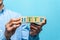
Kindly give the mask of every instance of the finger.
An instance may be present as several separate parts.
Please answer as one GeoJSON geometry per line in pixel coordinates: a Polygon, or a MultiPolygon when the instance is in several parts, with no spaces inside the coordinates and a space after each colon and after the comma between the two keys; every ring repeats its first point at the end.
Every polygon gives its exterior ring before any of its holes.
{"type": "Polygon", "coordinates": [[[20,21],[16,22],[8,23],[5,25],[7,29],[8,28],[9,28],[13,26],[14,25],[19,25],[17,24],[21,25],[20,21]]]}
{"type": "Polygon", "coordinates": [[[31,27],[30,31],[33,32],[38,32],[36,33],[40,32],[41,28],[40,29],[37,27],[31,27]]]}
{"type": "Polygon", "coordinates": [[[31,25],[39,29],[42,27],[40,25],[35,23],[31,23],[31,25]]]}
{"type": "Polygon", "coordinates": [[[41,26],[39,24],[35,23],[31,23],[31,25],[36,26],[41,26]]]}
{"type": "Polygon", "coordinates": [[[16,30],[20,25],[19,23],[18,25],[14,25],[10,28],[12,28],[12,30],[16,30]]]}
{"type": "Polygon", "coordinates": [[[32,32],[36,32],[38,30],[33,29],[29,30],[32,32]]]}
{"type": "Polygon", "coordinates": [[[33,28],[31,32],[30,30],[30,35],[35,36],[33,35],[37,35],[38,31],[34,30],[33,28]]]}
{"type": "Polygon", "coordinates": [[[20,18],[14,18],[10,20],[9,23],[14,22],[20,21],[20,18]]]}
{"type": "Polygon", "coordinates": [[[30,28],[35,30],[39,31],[43,28],[41,26],[37,24],[38,25],[31,25],[30,28]]]}
{"type": "Polygon", "coordinates": [[[30,28],[31,29],[37,30],[39,28],[35,28],[37,27],[31,25],[30,28]]]}
{"type": "Polygon", "coordinates": [[[19,24],[11,26],[14,28],[17,28],[21,25],[19,24]]]}
{"type": "Polygon", "coordinates": [[[20,24],[22,23],[19,21],[15,22],[11,22],[11,24],[15,25],[20,24]]]}
{"type": "Polygon", "coordinates": [[[42,27],[41,26],[37,26],[37,27],[39,31],[42,27]]]}
{"type": "Polygon", "coordinates": [[[42,26],[46,24],[46,19],[44,19],[43,22],[40,23],[41,27],[42,26]]]}
{"type": "Polygon", "coordinates": [[[11,26],[19,24],[21,24],[21,22],[19,21],[15,22],[11,22],[9,25],[11,26]]]}
{"type": "Polygon", "coordinates": [[[11,26],[13,27],[8,27],[7,30],[10,31],[16,30],[20,25],[20,24],[16,25],[11,26]]]}

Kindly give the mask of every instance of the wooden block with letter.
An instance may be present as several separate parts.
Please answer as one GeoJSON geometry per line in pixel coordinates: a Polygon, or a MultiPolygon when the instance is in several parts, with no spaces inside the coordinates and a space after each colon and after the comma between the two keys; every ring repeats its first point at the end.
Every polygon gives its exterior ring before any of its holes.
{"type": "Polygon", "coordinates": [[[21,22],[22,23],[31,23],[31,22],[40,24],[45,23],[46,19],[45,17],[37,16],[22,16],[21,18],[20,16],[21,22]]]}

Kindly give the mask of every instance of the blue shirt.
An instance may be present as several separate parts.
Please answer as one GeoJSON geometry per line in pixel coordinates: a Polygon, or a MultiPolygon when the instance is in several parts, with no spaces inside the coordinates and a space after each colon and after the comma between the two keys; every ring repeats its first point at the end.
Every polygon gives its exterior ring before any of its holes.
{"type": "MultiPolygon", "coordinates": [[[[9,22],[10,19],[14,18],[18,18],[22,15],[19,14],[6,9],[2,9],[0,12],[0,40],[6,40],[4,33],[5,31],[5,25],[8,21],[9,22]]],[[[17,28],[14,34],[15,35],[11,35],[13,36],[9,39],[14,40],[29,40],[29,24],[25,23],[24,23],[19,27],[17,28]]]]}
{"type": "MultiPolygon", "coordinates": [[[[5,25],[8,21],[9,23],[9,20],[13,18],[17,18],[21,17],[21,15],[12,11],[6,9],[2,9],[1,11],[0,9],[0,40],[6,40],[6,38],[4,34],[5,30],[5,25]]],[[[13,34],[15,35],[11,35],[13,36],[9,39],[14,40],[39,40],[39,35],[35,36],[36,37],[29,36],[30,24],[28,23],[22,23],[22,25],[16,29],[15,33],[13,34]]]]}

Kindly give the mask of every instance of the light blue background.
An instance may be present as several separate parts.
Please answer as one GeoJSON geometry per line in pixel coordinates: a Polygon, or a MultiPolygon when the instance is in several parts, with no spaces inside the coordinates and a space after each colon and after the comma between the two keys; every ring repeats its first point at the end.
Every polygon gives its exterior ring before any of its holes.
{"type": "Polygon", "coordinates": [[[43,29],[41,33],[40,34],[40,39],[43,40],[60,40],[60,24],[59,26],[60,22],[60,0],[4,0],[4,3],[6,8],[16,12],[20,13],[24,16],[45,16],[47,20],[47,23],[44,27],[43,25],[43,29]]]}

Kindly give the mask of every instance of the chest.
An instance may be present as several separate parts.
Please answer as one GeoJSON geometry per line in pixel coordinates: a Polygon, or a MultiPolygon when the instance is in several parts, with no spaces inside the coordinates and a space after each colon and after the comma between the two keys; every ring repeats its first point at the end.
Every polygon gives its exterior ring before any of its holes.
{"type": "Polygon", "coordinates": [[[3,13],[1,16],[0,14],[0,28],[1,30],[5,30],[5,24],[6,24],[8,19],[7,18],[3,13]]]}

